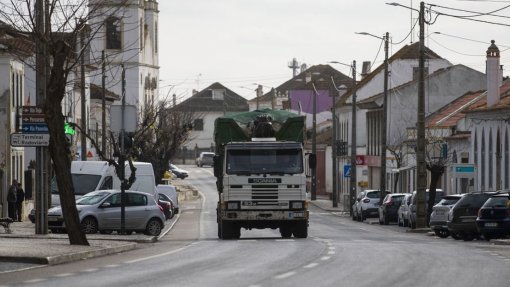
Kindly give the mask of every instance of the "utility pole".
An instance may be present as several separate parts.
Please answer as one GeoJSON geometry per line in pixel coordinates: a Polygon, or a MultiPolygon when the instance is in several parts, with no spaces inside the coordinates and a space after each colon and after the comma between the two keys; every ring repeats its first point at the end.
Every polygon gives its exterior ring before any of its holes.
{"type": "MultiPolygon", "coordinates": [[[[316,117],[317,93],[315,87],[314,82],[312,82],[313,91],[313,103],[312,134],[312,153],[316,158],[316,117]]],[[[316,200],[317,183],[316,166],[312,168],[311,183],[311,200],[316,200]]],[[[310,74],[306,76],[309,77],[310,81],[312,80],[312,75],[310,74]]]]}
{"type": "Polygon", "coordinates": [[[352,92],[352,118],[351,123],[352,121],[351,132],[351,156],[350,179],[350,190],[349,194],[350,202],[349,206],[350,208],[350,215],[352,216],[353,212],[352,208],[356,195],[357,174],[356,173],[356,148],[357,144],[356,135],[356,116],[357,118],[356,111],[356,61],[354,60],[352,64],[353,81],[352,92]]]}
{"type": "Polygon", "coordinates": [[[416,166],[417,170],[416,175],[417,205],[417,209],[416,211],[417,215],[416,228],[422,228],[426,227],[426,210],[425,206],[426,196],[427,175],[425,159],[425,104],[424,81],[424,56],[425,52],[424,45],[424,2],[420,2],[419,21],[419,25],[420,29],[419,34],[419,69],[418,92],[417,115],[417,136],[416,143],[417,141],[416,160],[417,158],[416,166]]]}
{"type": "MultiPolygon", "coordinates": [[[[85,57],[82,55],[80,63],[81,63],[80,68],[80,72],[81,80],[80,78],[81,108],[81,122],[80,124],[82,129],[81,132],[81,160],[86,162],[87,158],[87,150],[86,143],[87,139],[85,133],[87,132],[86,117],[86,108],[85,85],[85,57]]],[[[80,48],[83,52],[85,48],[84,39],[84,32],[80,30],[80,48]]]]}
{"type": "Polygon", "coordinates": [[[120,150],[119,161],[118,163],[120,167],[119,177],[121,181],[121,234],[126,234],[125,229],[125,208],[127,200],[126,201],[126,196],[125,189],[126,191],[125,166],[125,87],[126,83],[125,78],[125,69],[123,64],[121,65],[122,71],[122,76],[121,74],[122,82],[122,94],[121,119],[120,142],[120,150]]]}
{"type": "Polygon", "coordinates": [[[384,85],[383,108],[383,114],[381,136],[381,150],[380,159],[381,163],[380,176],[380,203],[382,203],[385,196],[386,186],[386,160],[387,138],[387,130],[388,122],[387,124],[388,96],[388,54],[389,34],[387,31],[384,38],[385,44],[385,50],[384,73],[384,85]]]}
{"type": "Polygon", "coordinates": [[[102,154],[106,156],[107,156],[106,145],[106,97],[105,78],[106,80],[105,71],[105,52],[103,49],[102,54],[102,142],[102,154]]]}
{"type": "Polygon", "coordinates": [[[332,154],[332,199],[332,207],[338,207],[338,201],[337,178],[338,174],[337,167],[337,148],[336,144],[337,140],[336,131],[337,127],[336,126],[336,111],[335,107],[336,101],[336,91],[331,91],[332,93],[332,138],[331,142],[332,154]]]}
{"type": "MultiPolygon", "coordinates": [[[[37,107],[42,107],[46,99],[47,79],[47,61],[46,57],[47,49],[47,43],[43,39],[46,32],[46,25],[45,21],[49,19],[46,14],[45,0],[36,0],[35,5],[36,29],[37,33],[36,42],[36,103],[37,107]]],[[[48,208],[49,196],[47,180],[48,176],[48,152],[46,147],[36,147],[36,190],[35,194],[36,198],[35,203],[36,215],[35,234],[47,234],[48,232],[47,212],[48,208]]]]}

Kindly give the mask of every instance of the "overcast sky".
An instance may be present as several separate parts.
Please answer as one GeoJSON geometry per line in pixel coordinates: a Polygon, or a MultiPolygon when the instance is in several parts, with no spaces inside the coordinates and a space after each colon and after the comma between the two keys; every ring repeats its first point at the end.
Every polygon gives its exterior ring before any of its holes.
{"type": "MultiPolygon", "coordinates": [[[[293,58],[310,66],[335,61],[350,63],[356,59],[359,72],[362,61],[373,61],[375,67],[384,61],[384,50],[379,39],[354,33],[365,32],[380,36],[389,31],[392,43],[389,50],[390,56],[406,44],[418,41],[418,23],[413,33],[409,33],[418,16],[418,12],[402,7],[391,6],[384,3],[393,2],[418,10],[420,2],[415,0],[208,0],[159,0],[161,88],[163,94],[176,94],[179,101],[191,95],[192,89],[202,90],[212,83],[219,82],[249,100],[255,96],[256,83],[264,86],[264,92],[290,79],[293,71],[287,65],[293,58]]],[[[497,17],[469,17],[478,20],[505,24],[503,25],[488,24],[442,15],[432,14],[433,18],[427,17],[434,24],[426,25],[425,44],[438,54],[454,64],[462,64],[484,72],[485,68],[485,52],[493,39],[501,50],[501,61],[505,68],[504,76],[508,75],[507,68],[510,64],[510,9],[510,1],[492,0],[430,0],[425,4],[435,4],[434,10],[442,13],[463,16],[473,16],[468,11],[484,13],[494,12],[497,17]]],[[[350,68],[339,65],[330,64],[345,74],[350,76],[350,68]]]]}

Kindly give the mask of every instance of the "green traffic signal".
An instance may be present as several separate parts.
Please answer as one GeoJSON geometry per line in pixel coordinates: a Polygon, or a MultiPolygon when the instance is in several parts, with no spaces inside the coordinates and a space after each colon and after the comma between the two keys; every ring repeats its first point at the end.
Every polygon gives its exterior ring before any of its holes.
{"type": "Polygon", "coordinates": [[[68,122],[65,122],[64,131],[65,129],[65,134],[73,135],[75,134],[75,130],[72,128],[68,122]]]}

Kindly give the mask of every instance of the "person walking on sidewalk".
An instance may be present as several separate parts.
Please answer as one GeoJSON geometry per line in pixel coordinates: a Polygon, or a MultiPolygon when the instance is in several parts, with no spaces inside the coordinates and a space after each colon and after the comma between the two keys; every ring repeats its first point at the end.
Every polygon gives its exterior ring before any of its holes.
{"type": "Polygon", "coordinates": [[[7,197],[8,205],[8,217],[12,219],[12,220],[16,220],[16,213],[17,193],[17,181],[14,179],[8,191],[7,197]]]}
{"type": "Polygon", "coordinates": [[[18,182],[16,197],[17,201],[16,202],[16,207],[17,221],[22,222],[23,208],[23,202],[25,198],[25,194],[23,189],[22,186],[21,182],[18,182]]]}

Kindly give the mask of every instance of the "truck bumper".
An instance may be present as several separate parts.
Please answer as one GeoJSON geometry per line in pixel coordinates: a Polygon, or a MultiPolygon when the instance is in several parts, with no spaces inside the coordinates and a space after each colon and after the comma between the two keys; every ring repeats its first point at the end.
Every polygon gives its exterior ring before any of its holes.
{"type": "Polygon", "coordinates": [[[223,220],[242,221],[271,221],[294,220],[308,220],[309,216],[309,210],[302,210],[298,211],[292,210],[269,211],[257,210],[248,211],[238,210],[222,210],[221,213],[221,217],[223,220]]]}

